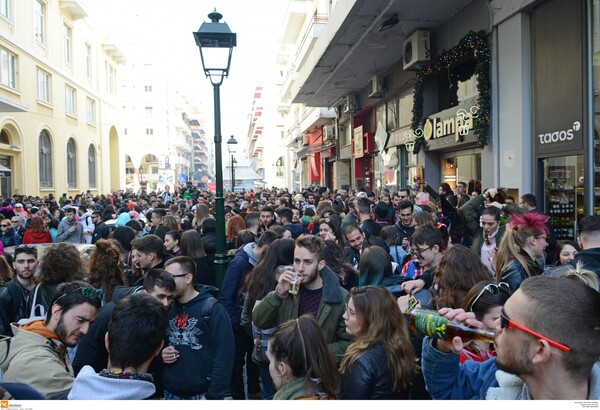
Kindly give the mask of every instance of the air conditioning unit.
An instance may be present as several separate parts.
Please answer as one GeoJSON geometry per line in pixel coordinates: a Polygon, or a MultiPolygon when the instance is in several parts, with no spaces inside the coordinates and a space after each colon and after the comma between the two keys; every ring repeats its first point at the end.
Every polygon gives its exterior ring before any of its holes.
{"type": "Polygon", "coordinates": [[[327,125],[323,127],[323,142],[330,142],[335,140],[335,129],[334,125],[327,125]]]}
{"type": "Polygon", "coordinates": [[[368,87],[368,94],[369,98],[381,98],[383,95],[382,79],[378,76],[374,76],[369,80],[368,87]]]}
{"type": "Polygon", "coordinates": [[[345,113],[351,113],[356,111],[358,107],[356,95],[352,95],[350,96],[346,96],[344,100],[343,111],[345,113]]]}
{"type": "Polygon", "coordinates": [[[430,32],[427,30],[416,30],[403,42],[403,70],[414,70],[421,64],[429,62],[431,59],[431,51],[430,32]]]}

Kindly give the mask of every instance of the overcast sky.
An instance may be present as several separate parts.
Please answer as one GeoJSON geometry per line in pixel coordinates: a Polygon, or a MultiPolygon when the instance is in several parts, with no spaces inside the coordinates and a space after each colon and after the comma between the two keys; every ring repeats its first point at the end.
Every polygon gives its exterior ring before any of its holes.
{"type": "Polygon", "coordinates": [[[223,15],[223,20],[237,36],[237,46],[233,52],[230,74],[221,87],[222,136],[225,143],[231,134],[241,137],[246,135],[249,123],[247,117],[250,112],[254,88],[273,78],[276,54],[283,27],[283,17],[288,0],[214,0],[210,2],[198,0],[90,0],[90,14],[97,17],[95,24],[113,27],[124,38],[132,36],[151,45],[152,52],[162,54],[172,67],[172,79],[179,79],[185,92],[200,100],[206,111],[207,135],[214,136],[213,114],[213,87],[204,76],[199,52],[192,33],[198,29],[203,21],[209,21],[207,15],[215,9],[223,15]],[[135,20],[139,21],[143,30],[138,30],[135,20]]]}

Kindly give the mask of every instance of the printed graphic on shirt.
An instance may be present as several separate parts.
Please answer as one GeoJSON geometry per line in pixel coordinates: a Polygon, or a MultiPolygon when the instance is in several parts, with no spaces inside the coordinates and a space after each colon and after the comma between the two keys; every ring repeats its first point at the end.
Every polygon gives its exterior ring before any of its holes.
{"type": "Polygon", "coordinates": [[[198,320],[197,318],[190,318],[186,312],[180,315],[177,315],[169,321],[169,327],[168,332],[169,344],[173,346],[189,345],[192,350],[200,350],[203,346],[199,341],[198,337],[203,333],[202,330],[196,327],[198,320]]]}

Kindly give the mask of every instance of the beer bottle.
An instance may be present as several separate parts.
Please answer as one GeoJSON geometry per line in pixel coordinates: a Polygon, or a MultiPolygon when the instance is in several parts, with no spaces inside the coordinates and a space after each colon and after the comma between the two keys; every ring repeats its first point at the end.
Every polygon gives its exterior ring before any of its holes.
{"type": "Polygon", "coordinates": [[[475,339],[478,339],[488,343],[493,343],[496,334],[494,331],[469,327],[461,323],[450,320],[443,315],[431,310],[417,308],[407,313],[410,318],[410,327],[411,331],[438,339],[449,341],[451,342],[454,337],[459,336],[465,342],[475,339]]]}

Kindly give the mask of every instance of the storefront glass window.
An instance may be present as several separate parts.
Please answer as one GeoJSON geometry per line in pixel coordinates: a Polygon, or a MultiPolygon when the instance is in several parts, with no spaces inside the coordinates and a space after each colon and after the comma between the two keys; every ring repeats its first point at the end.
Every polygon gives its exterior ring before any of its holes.
{"type": "Polygon", "coordinates": [[[441,171],[441,182],[446,182],[454,189],[459,181],[467,184],[468,193],[470,194],[474,191],[481,193],[481,154],[470,154],[468,155],[462,155],[444,158],[441,159],[440,167],[441,171]]]}
{"type": "Polygon", "coordinates": [[[577,219],[581,219],[584,213],[583,192],[583,179],[584,171],[582,155],[551,158],[544,160],[544,181],[546,208],[546,212],[551,218],[551,223],[556,239],[560,240],[563,239],[575,240],[577,233],[577,219]]]}
{"type": "Polygon", "coordinates": [[[594,199],[594,214],[600,213],[600,93],[598,92],[600,89],[600,0],[593,0],[593,62],[594,111],[594,199]]]}

